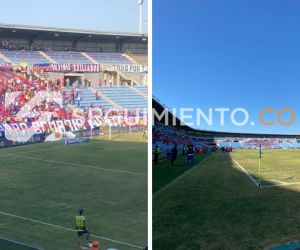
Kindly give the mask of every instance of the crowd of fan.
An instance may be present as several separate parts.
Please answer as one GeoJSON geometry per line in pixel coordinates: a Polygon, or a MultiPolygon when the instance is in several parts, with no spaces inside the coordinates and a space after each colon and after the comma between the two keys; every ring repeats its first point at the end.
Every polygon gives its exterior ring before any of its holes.
{"type": "Polygon", "coordinates": [[[46,100],[43,100],[38,103],[37,104],[30,114],[32,116],[21,117],[17,117],[17,113],[21,110],[21,108],[27,106],[29,101],[35,96],[37,92],[42,91],[56,92],[61,90],[63,86],[62,82],[59,80],[52,81],[47,79],[39,79],[32,81],[28,81],[15,76],[8,80],[6,79],[0,78],[0,123],[9,122],[18,122],[22,121],[25,122],[34,121],[38,118],[33,114],[48,112],[52,112],[57,118],[61,118],[69,114],[67,112],[63,112],[64,110],[54,103],[46,100]],[[20,92],[16,98],[11,101],[9,105],[5,105],[5,97],[6,93],[11,93],[14,92],[20,92]]]}
{"type": "MultiPolygon", "coordinates": [[[[85,120],[96,115],[105,115],[105,111],[101,105],[94,105],[92,101],[89,106],[84,109],[81,105],[82,100],[83,102],[82,92],[85,87],[88,87],[89,80],[84,80],[87,84],[72,87],[65,81],[58,79],[54,80],[50,80],[46,78],[37,78],[31,81],[18,75],[15,73],[11,72],[11,77],[8,79],[0,77],[0,123],[31,122],[36,121],[42,117],[48,121],[78,118],[84,118],[85,120]],[[54,92],[61,93],[63,105],[60,105],[48,98],[37,102],[38,103],[33,103],[33,107],[28,106],[33,97],[41,91],[54,92]],[[14,96],[8,106],[5,102],[5,97],[7,93],[19,92],[16,98],[14,96]],[[20,113],[21,109],[31,110],[27,113],[21,116],[20,113]],[[65,86],[68,86],[72,90],[66,91],[65,86]]],[[[126,116],[131,117],[135,117],[140,110],[122,111],[113,110],[109,112],[109,117],[112,117],[119,126],[125,126],[125,120],[120,118],[126,116]]],[[[142,116],[139,120],[139,125],[148,123],[142,116]]],[[[97,90],[95,93],[95,100],[99,100],[101,98],[97,90]]]]}
{"type": "Polygon", "coordinates": [[[163,144],[170,145],[178,144],[187,145],[191,145],[193,144],[193,140],[189,137],[183,135],[179,135],[175,133],[171,133],[167,132],[162,128],[158,127],[154,127],[153,129],[152,136],[153,144],[155,144],[158,142],[165,143],[163,144]]]}

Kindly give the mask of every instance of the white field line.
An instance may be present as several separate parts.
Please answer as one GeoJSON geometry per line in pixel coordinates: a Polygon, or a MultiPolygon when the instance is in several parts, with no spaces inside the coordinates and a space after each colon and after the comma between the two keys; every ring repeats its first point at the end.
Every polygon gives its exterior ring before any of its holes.
{"type": "Polygon", "coordinates": [[[200,161],[200,162],[188,170],[184,172],[184,173],[180,175],[168,184],[162,188],[152,195],[153,200],[157,195],[171,186],[184,177],[188,174],[193,170],[195,169],[204,163],[210,156],[210,155],[208,156],[200,161]]]}
{"type": "MultiPolygon", "coordinates": [[[[0,210],[0,214],[11,217],[23,220],[32,222],[59,229],[72,232],[76,232],[76,230],[53,224],[37,220],[25,217],[12,214],[1,211],[0,210]]],[[[133,248],[142,249],[143,249],[143,247],[132,244],[125,242],[119,241],[109,238],[95,235],[91,235],[92,237],[116,243],[133,247],[133,248]]]]}
{"type": "Polygon", "coordinates": [[[247,177],[253,182],[256,187],[259,187],[259,183],[254,179],[244,167],[239,164],[236,160],[232,159],[234,162],[242,171],[243,172],[247,175],[245,176],[249,176],[247,177]]]}
{"type": "MultiPolygon", "coordinates": [[[[143,148],[145,147],[146,149],[147,145],[148,144],[144,144],[146,145],[134,146],[123,148],[117,149],[117,151],[125,151],[135,149],[143,148]]],[[[88,145],[84,145],[86,149],[87,148],[89,148],[98,149],[102,151],[100,152],[105,151],[113,150],[110,148],[105,148],[103,149],[99,147],[90,145],[86,144],[88,145]]]]}
{"type": "Polygon", "coordinates": [[[64,165],[66,165],[78,167],[89,168],[99,170],[108,171],[113,172],[130,174],[134,175],[147,176],[147,174],[145,173],[135,172],[123,170],[116,169],[112,169],[99,167],[87,165],[78,164],[66,162],[57,161],[53,160],[49,160],[32,157],[17,155],[19,154],[8,154],[5,156],[9,156],[13,157],[26,159],[39,161],[46,162],[54,163],[64,165]]]}
{"type": "Polygon", "coordinates": [[[286,182],[277,180],[270,180],[270,182],[273,182],[282,184],[286,184],[286,182]]]}
{"type": "Polygon", "coordinates": [[[26,154],[35,153],[49,151],[57,150],[60,148],[58,147],[54,147],[56,148],[44,149],[37,150],[31,151],[27,151],[12,153],[5,154],[1,155],[0,153],[0,157],[3,156],[8,156],[22,154],[26,154]]]}
{"type": "Polygon", "coordinates": [[[13,240],[3,237],[0,237],[0,240],[2,240],[12,243],[16,245],[23,246],[29,248],[31,248],[37,250],[42,250],[42,248],[30,245],[28,245],[24,243],[23,243],[13,240]]]}
{"type": "Polygon", "coordinates": [[[280,186],[284,186],[295,185],[299,185],[300,183],[300,182],[293,182],[289,183],[285,183],[273,184],[261,186],[261,188],[268,188],[280,186]]]}
{"type": "MultiPolygon", "coordinates": [[[[31,151],[27,151],[12,153],[5,154],[1,155],[0,153],[0,157],[3,156],[5,156],[13,154],[17,155],[20,154],[36,153],[39,152],[52,151],[61,149],[65,147],[70,147],[70,145],[67,146],[63,144],[60,145],[53,148],[48,149],[44,149],[31,151]]],[[[135,146],[125,148],[121,148],[117,150],[119,151],[119,150],[123,151],[124,149],[124,151],[141,148],[142,147],[146,147],[147,145],[146,143],[145,145],[135,146]]],[[[88,144],[83,144],[79,145],[71,145],[74,146],[84,146],[88,148],[102,149],[101,150],[101,151],[106,150],[111,150],[111,148],[107,148],[103,149],[100,148],[95,146],[96,147],[91,146],[88,144]]],[[[94,144],[96,144],[95,142],[94,144]]]]}

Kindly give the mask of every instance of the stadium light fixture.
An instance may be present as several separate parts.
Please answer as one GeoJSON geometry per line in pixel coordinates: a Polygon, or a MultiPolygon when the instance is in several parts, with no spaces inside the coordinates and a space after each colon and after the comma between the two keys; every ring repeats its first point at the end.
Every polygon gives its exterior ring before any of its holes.
{"type": "Polygon", "coordinates": [[[55,38],[56,37],[59,37],[59,33],[54,33],[55,38]]]}

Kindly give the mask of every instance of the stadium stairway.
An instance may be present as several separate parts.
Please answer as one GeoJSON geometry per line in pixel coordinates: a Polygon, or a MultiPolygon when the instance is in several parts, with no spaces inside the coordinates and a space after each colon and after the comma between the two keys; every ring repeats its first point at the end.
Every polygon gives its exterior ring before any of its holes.
{"type": "Polygon", "coordinates": [[[49,56],[44,52],[42,51],[38,51],[41,56],[42,56],[50,62],[54,64],[58,64],[57,63],[54,59],[49,56]]]}
{"type": "Polygon", "coordinates": [[[131,77],[130,77],[123,72],[119,70],[115,70],[119,75],[120,77],[127,81],[131,81],[131,84],[139,84],[139,82],[135,79],[131,77]]]}
{"type": "Polygon", "coordinates": [[[96,64],[100,64],[98,62],[86,53],[85,52],[81,52],[82,55],[86,58],[92,62],[90,63],[96,64]]]}
{"type": "Polygon", "coordinates": [[[6,80],[10,80],[11,79],[7,74],[6,76],[5,72],[0,70],[0,79],[6,80]]]}
{"type": "Polygon", "coordinates": [[[147,100],[148,99],[147,95],[146,95],[141,91],[137,88],[130,86],[129,85],[130,88],[141,96],[145,98],[147,100]]]}
{"type": "Polygon", "coordinates": [[[135,59],[128,55],[129,54],[124,53],[123,56],[128,59],[128,60],[132,62],[132,64],[136,65],[140,65],[139,64],[135,59]]]}
{"type": "Polygon", "coordinates": [[[113,100],[105,95],[101,90],[102,89],[96,89],[92,87],[89,87],[89,90],[95,94],[98,90],[98,93],[99,97],[103,99],[105,102],[109,103],[112,107],[117,109],[119,110],[123,110],[124,108],[113,100]]]}
{"type": "Polygon", "coordinates": [[[25,78],[12,71],[4,70],[0,70],[1,76],[1,77],[6,79],[9,80],[15,78],[19,79],[21,82],[25,82],[28,83],[29,81],[25,78]]]}
{"type": "Polygon", "coordinates": [[[92,105],[96,108],[100,107],[101,106],[105,111],[109,109],[113,108],[113,104],[109,102],[109,100],[104,99],[104,97],[100,95],[99,91],[98,93],[100,98],[97,100],[95,96],[95,93],[92,88],[80,88],[79,87],[78,92],[80,94],[75,96],[74,103],[69,103],[69,97],[72,89],[71,87],[67,87],[63,89],[66,93],[67,97],[67,101],[66,105],[67,109],[71,109],[73,110],[79,108],[86,110],[92,105]],[[78,106],[78,99],[79,95],[81,100],[80,101],[78,106]]]}
{"type": "Polygon", "coordinates": [[[118,87],[105,87],[97,88],[97,90],[116,103],[120,106],[126,109],[131,110],[135,110],[138,108],[142,111],[148,112],[147,111],[147,103],[146,99],[134,91],[130,87],[126,86],[122,86],[118,87]]]}
{"type": "Polygon", "coordinates": [[[147,65],[148,67],[148,58],[146,54],[130,54],[131,58],[132,58],[140,65],[147,65]]]}
{"type": "Polygon", "coordinates": [[[10,60],[0,52],[0,61],[3,61],[7,63],[12,63],[12,61],[10,60]]]}
{"type": "Polygon", "coordinates": [[[0,52],[3,55],[13,63],[13,64],[18,65],[19,65],[24,62],[28,63],[30,65],[38,64],[43,63],[49,63],[49,60],[43,57],[38,51],[18,50],[5,50],[1,49],[0,52]]]}

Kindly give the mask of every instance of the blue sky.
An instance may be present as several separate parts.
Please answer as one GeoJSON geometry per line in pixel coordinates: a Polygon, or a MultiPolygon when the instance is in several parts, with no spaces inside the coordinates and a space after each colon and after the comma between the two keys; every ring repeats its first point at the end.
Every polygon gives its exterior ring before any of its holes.
{"type": "MultiPolygon", "coordinates": [[[[237,127],[229,123],[229,119],[225,119],[225,127],[218,124],[219,116],[214,116],[214,126],[203,125],[199,128],[225,131],[248,132],[277,133],[300,133],[300,2],[293,0],[254,0],[244,1],[224,0],[198,1],[194,0],[178,1],[165,0],[163,1],[153,0],[153,94],[169,107],[198,107],[205,111],[209,108],[227,107],[233,109],[241,106],[249,111],[250,121],[254,122],[255,126],[248,125],[241,127],[237,127]],[[287,107],[292,108],[296,114],[296,122],[291,126],[283,126],[275,125],[270,127],[259,125],[258,116],[260,110],[267,107],[277,110],[287,107]]],[[[266,120],[275,119],[275,115],[267,115],[266,120]]],[[[283,120],[287,121],[289,117],[287,114],[282,116],[283,120]]]]}
{"type": "MultiPolygon", "coordinates": [[[[53,0],[27,0],[17,5],[15,1],[1,1],[1,9],[0,22],[3,23],[24,24],[28,25],[49,26],[68,28],[87,29],[91,29],[103,31],[139,32],[139,8],[136,0],[53,0]]],[[[147,10],[148,0],[145,0],[143,7],[143,32],[147,34],[147,10]]]]}

